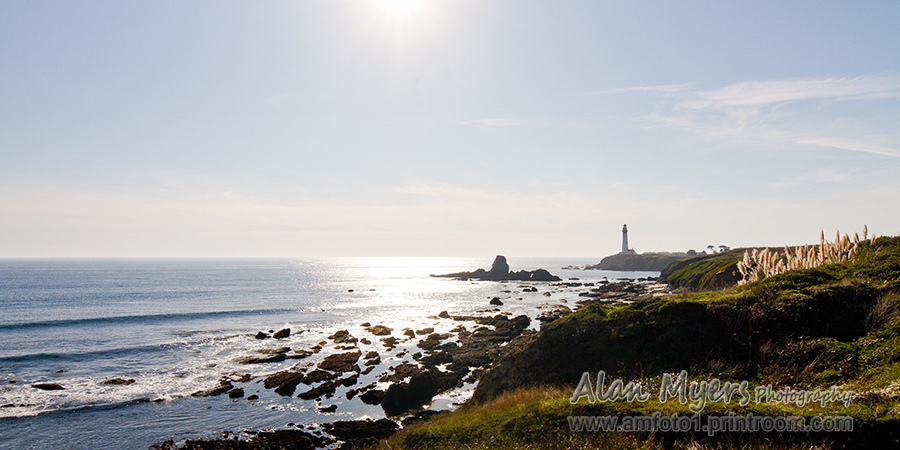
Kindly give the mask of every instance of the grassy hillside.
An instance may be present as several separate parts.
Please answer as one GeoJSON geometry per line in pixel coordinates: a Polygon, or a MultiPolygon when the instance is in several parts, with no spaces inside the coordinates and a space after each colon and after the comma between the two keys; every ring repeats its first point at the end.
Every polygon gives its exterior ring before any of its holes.
{"type": "Polygon", "coordinates": [[[648,252],[639,254],[635,253],[621,253],[607,256],[603,258],[599,264],[592,266],[588,266],[588,268],[603,270],[624,271],[661,271],[671,263],[688,258],[685,254],[659,253],[654,253],[648,252]]]}
{"type": "MultiPolygon", "coordinates": [[[[390,448],[553,448],[588,446],[596,448],[714,448],[808,448],[812,445],[839,448],[896,446],[900,427],[900,242],[900,238],[883,237],[874,242],[862,242],[858,258],[849,262],[782,274],[728,290],[688,293],[615,308],[592,303],[544,328],[536,337],[513,351],[482,377],[471,405],[438,420],[402,432],[392,439],[390,448]],[[849,434],[774,436],[762,434],[739,435],[725,434],[712,440],[701,436],[678,434],[672,436],[622,433],[570,433],[565,417],[574,414],[621,414],[646,413],[683,407],[677,403],[611,403],[570,405],[566,399],[583,372],[604,370],[612,377],[651,380],[665,372],[689,371],[691,376],[700,379],[713,377],[804,389],[823,388],[839,385],[858,394],[850,408],[840,407],[832,412],[851,415],[857,419],[857,432],[849,434]]],[[[772,410],[768,403],[736,411],[764,413],[821,414],[816,408],[772,410]]],[[[734,411],[737,405],[716,405],[703,413],[734,411]]]]}
{"type": "Polygon", "coordinates": [[[668,283],[675,288],[684,288],[692,290],[719,289],[733,287],[740,277],[736,264],[742,259],[745,249],[734,249],[730,251],[676,261],[665,267],[662,271],[659,281],[668,283]]]}

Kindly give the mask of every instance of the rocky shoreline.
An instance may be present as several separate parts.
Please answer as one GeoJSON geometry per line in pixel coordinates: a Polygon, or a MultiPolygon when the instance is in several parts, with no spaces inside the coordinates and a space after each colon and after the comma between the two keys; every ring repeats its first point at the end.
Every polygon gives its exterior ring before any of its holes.
{"type": "MultiPolygon", "coordinates": [[[[263,389],[282,396],[316,401],[319,413],[334,413],[341,403],[324,406],[323,400],[344,398],[348,401],[358,397],[364,404],[381,406],[387,419],[338,421],[315,426],[288,424],[290,429],[230,432],[220,438],[189,440],[177,444],[170,440],[150,447],[157,449],[218,449],[319,448],[340,443],[341,448],[350,448],[377,441],[414,422],[426,420],[439,412],[419,409],[431,403],[436,395],[476,383],[481,374],[509,350],[531,339],[535,334],[530,316],[501,311],[502,301],[495,296],[478,315],[451,315],[446,310],[430,317],[450,332],[435,332],[435,327],[395,330],[383,324],[360,323],[364,334],[353,335],[349,330],[339,330],[309,348],[294,348],[279,344],[294,333],[289,329],[260,331],[254,336],[259,340],[275,344],[237,360],[248,369],[223,376],[215,386],[193,393],[197,397],[227,396],[231,401],[255,401],[260,395],[247,393],[263,389]],[[266,365],[297,359],[296,364],[286,369],[263,375],[266,365]],[[373,373],[376,381],[361,386],[360,378],[373,373]],[[311,362],[318,353],[328,354],[316,363],[311,362]],[[401,345],[408,347],[398,352],[394,349],[401,345]]],[[[508,301],[521,292],[536,293],[540,285],[546,296],[562,291],[574,293],[582,299],[570,307],[563,304],[549,303],[539,306],[541,312],[537,319],[541,326],[571,313],[579,307],[593,302],[626,303],[649,296],[666,295],[666,286],[634,281],[590,283],[571,280],[567,282],[527,284],[501,292],[509,295],[508,301]]]]}

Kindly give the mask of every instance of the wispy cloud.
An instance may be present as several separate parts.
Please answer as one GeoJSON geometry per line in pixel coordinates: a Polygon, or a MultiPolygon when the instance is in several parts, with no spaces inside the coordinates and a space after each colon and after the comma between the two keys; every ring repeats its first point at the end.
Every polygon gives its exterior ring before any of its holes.
{"type": "MultiPolygon", "coordinates": [[[[667,109],[644,118],[649,124],[681,130],[704,138],[728,140],[733,143],[763,144],[780,148],[817,146],[887,156],[900,157],[900,135],[897,130],[890,130],[886,136],[883,130],[870,129],[865,121],[855,120],[845,110],[845,102],[871,102],[872,108],[886,108],[875,102],[900,98],[900,77],[874,77],[804,78],[768,81],[750,81],[737,83],[709,90],[685,91],[682,99],[667,109]]],[[[886,114],[896,114],[897,108],[885,109],[886,114]]]]}
{"type": "Polygon", "coordinates": [[[710,91],[696,93],[696,99],[681,103],[682,107],[690,109],[719,109],[768,105],[794,101],[827,99],[836,100],[852,100],[900,97],[900,78],[884,77],[857,77],[853,78],[812,78],[768,81],[762,82],[758,81],[744,82],[734,84],[710,91]]]}
{"type": "Polygon", "coordinates": [[[663,85],[635,86],[597,91],[587,92],[587,95],[601,95],[632,92],[643,92],[665,94],[672,94],[682,92],[691,88],[694,85],[688,84],[667,84],[663,85]]]}
{"type": "Polygon", "coordinates": [[[488,129],[523,128],[570,128],[577,129],[594,127],[597,124],[583,121],[566,121],[517,119],[509,118],[488,118],[484,119],[466,120],[456,122],[458,125],[488,129]]]}

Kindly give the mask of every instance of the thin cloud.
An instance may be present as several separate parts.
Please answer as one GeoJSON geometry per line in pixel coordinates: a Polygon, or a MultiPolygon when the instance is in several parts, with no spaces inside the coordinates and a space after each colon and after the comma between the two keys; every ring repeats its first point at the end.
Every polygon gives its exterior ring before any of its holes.
{"type": "Polygon", "coordinates": [[[845,100],[888,98],[900,97],[900,78],[888,77],[857,77],[853,78],[809,78],[760,82],[760,81],[741,82],[710,91],[696,93],[696,99],[682,103],[680,106],[691,109],[717,109],[768,105],[785,102],[822,99],[845,100]]]}
{"type": "Polygon", "coordinates": [[[667,94],[672,94],[682,92],[688,89],[693,85],[689,84],[666,84],[664,85],[658,85],[636,86],[598,91],[587,92],[587,95],[601,95],[632,92],[643,92],[667,94]]]}
{"type": "Polygon", "coordinates": [[[869,153],[896,157],[900,157],[900,149],[887,147],[869,142],[849,140],[850,139],[820,137],[802,140],[798,140],[799,144],[816,145],[825,147],[841,149],[859,152],[869,153]]]}
{"type": "Polygon", "coordinates": [[[456,121],[457,125],[489,129],[524,128],[569,128],[576,129],[591,128],[597,125],[595,124],[586,122],[566,121],[550,121],[506,118],[489,118],[485,119],[481,119],[461,121],[456,121]]]}
{"type": "MultiPolygon", "coordinates": [[[[892,143],[900,141],[900,136],[881,136],[874,130],[868,129],[865,121],[855,121],[851,129],[837,124],[847,123],[844,110],[833,105],[837,102],[870,102],[900,98],[900,77],[846,77],[842,78],[811,78],[765,81],[750,81],[737,83],[710,90],[694,92],[668,109],[643,118],[650,126],[672,128],[705,138],[781,148],[817,146],[900,158],[900,147],[892,143]]],[[[884,108],[883,104],[872,103],[872,108],[884,108]]],[[[893,110],[886,110],[885,114],[895,114],[893,110]]]]}

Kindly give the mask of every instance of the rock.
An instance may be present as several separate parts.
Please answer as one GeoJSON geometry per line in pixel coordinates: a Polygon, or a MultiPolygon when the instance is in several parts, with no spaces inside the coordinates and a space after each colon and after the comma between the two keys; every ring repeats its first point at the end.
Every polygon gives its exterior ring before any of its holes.
{"type": "Polygon", "coordinates": [[[448,311],[444,310],[445,311],[441,311],[438,315],[439,318],[443,318],[448,319],[450,318],[448,311]]]}
{"type": "Polygon", "coordinates": [[[314,353],[312,351],[300,350],[299,350],[292,353],[285,354],[285,358],[288,359],[303,359],[309,356],[314,353]]]}
{"type": "Polygon", "coordinates": [[[283,353],[276,353],[268,356],[262,357],[247,356],[241,359],[237,360],[237,363],[242,364],[257,364],[273,362],[278,362],[286,360],[286,355],[283,353]]]}
{"type": "Polygon", "coordinates": [[[370,322],[365,322],[359,325],[362,326],[360,327],[367,328],[371,326],[370,322]]]}
{"type": "Polygon", "coordinates": [[[345,421],[337,421],[330,424],[323,424],[323,428],[331,435],[339,439],[353,442],[363,440],[373,440],[387,438],[396,432],[399,428],[397,423],[388,419],[381,419],[374,421],[370,419],[365,420],[345,421]]]}
{"type": "Polygon", "coordinates": [[[323,397],[332,397],[339,385],[336,381],[325,381],[320,386],[298,394],[298,398],[306,400],[311,400],[323,397]]]}
{"type": "Polygon", "coordinates": [[[381,341],[385,347],[389,350],[393,349],[399,341],[396,337],[391,336],[386,338],[381,339],[381,341]]]}
{"type": "Polygon", "coordinates": [[[547,282],[560,281],[560,278],[550,274],[547,270],[543,269],[539,269],[532,271],[527,281],[542,281],[547,282]]]}
{"type": "Polygon", "coordinates": [[[309,385],[320,382],[333,380],[339,377],[341,375],[338,373],[334,373],[327,371],[316,369],[304,377],[302,381],[303,384],[309,385]]]}
{"type": "Polygon", "coordinates": [[[278,331],[272,335],[273,338],[278,339],[283,339],[289,337],[291,332],[290,328],[286,328],[278,331]]]}
{"type": "Polygon", "coordinates": [[[361,351],[342,353],[329,355],[318,364],[318,369],[327,370],[335,372],[345,372],[354,371],[358,372],[360,370],[356,363],[359,359],[361,355],[361,351]]]}
{"type": "Polygon", "coordinates": [[[230,381],[221,381],[219,386],[208,390],[202,391],[198,391],[191,394],[191,396],[198,397],[204,397],[217,396],[225,393],[234,388],[230,381]]]}
{"type": "Polygon", "coordinates": [[[54,383],[38,383],[31,386],[37,389],[48,391],[59,390],[65,390],[65,388],[58,384],[54,383]]]}
{"type": "Polygon", "coordinates": [[[276,388],[275,392],[283,396],[292,396],[296,387],[304,378],[304,373],[302,372],[281,371],[271,375],[263,380],[263,384],[266,389],[276,388]]]}
{"type": "Polygon", "coordinates": [[[374,325],[376,326],[368,327],[368,331],[374,335],[379,336],[387,336],[392,334],[392,329],[383,325],[374,325]]]}
{"type": "Polygon", "coordinates": [[[255,335],[255,339],[262,340],[269,338],[268,334],[265,333],[261,331],[260,331],[255,335]]]}
{"type": "MultiPolygon", "coordinates": [[[[316,436],[301,430],[290,429],[254,432],[246,432],[254,436],[247,441],[239,441],[227,438],[219,439],[209,439],[187,440],[182,448],[196,450],[273,449],[312,450],[325,447],[333,443],[333,440],[325,437],[316,436]]],[[[151,449],[164,450],[176,449],[174,441],[168,440],[150,447],[151,449]]]]}
{"type": "Polygon", "coordinates": [[[434,332],[434,328],[432,327],[428,327],[420,330],[417,330],[414,332],[418,335],[426,335],[434,332]]]}
{"type": "Polygon", "coordinates": [[[499,280],[504,278],[508,276],[509,272],[509,266],[506,259],[504,255],[497,255],[493,263],[492,262],[492,267],[489,273],[492,277],[499,280]]]}
{"type": "Polygon", "coordinates": [[[446,339],[453,336],[449,334],[440,334],[434,333],[421,340],[416,346],[420,348],[427,351],[433,350],[441,345],[441,340],[446,339]]]}
{"type": "Polygon", "coordinates": [[[336,412],[337,408],[337,405],[329,405],[331,406],[317,408],[320,413],[332,413],[336,412]]]}
{"type": "Polygon", "coordinates": [[[244,392],[242,388],[237,388],[229,391],[228,394],[229,398],[240,398],[244,396],[244,392]]]}
{"type": "Polygon", "coordinates": [[[375,351],[370,351],[362,358],[366,360],[376,359],[380,359],[380,358],[379,354],[375,351]]]}
{"type": "Polygon", "coordinates": [[[372,389],[360,395],[360,399],[363,403],[371,405],[380,405],[383,400],[385,393],[386,392],[382,390],[372,389]]]}
{"type": "Polygon", "coordinates": [[[366,345],[370,345],[372,343],[366,338],[362,338],[358,341],[362,344],[366,345]]]}
{"type": "Polygon", "coordinates": [[[103,384],[110,385],[129,385],[135,383],[135,379],[130,379],[126,380],[121,378],[115,378],[104,381],[103,384]]]}
{"type": "Polygon", "coordinates": [[[259,399],[259,396],[255,394],[253,394],[247,397],[246,396],[246,400],[250,401],[259,399]]]}
{"type": "Polygon", "coordinates": [[[492,305],[503,305],[503,302],[497,297],[495,297],[491,299],[489,303],[492,305]]]}
{"type": "Polygon", "coordinates": [[[543,324],[549,323],[572,313],[572,310],[566,306],[558,305],[551,310],[543,312],[537,319],[543,324]]]}
{"type": "Polygon", "coordinates": [[[335,344],[348,343],[353,343],[358,342],[358,339],[350,335],[348,330],[340,330],[328,337],[328,338],[333,340],[335,344]]]}
{"type": "Polygon", "coordinates": [[[497,255],[493,263],[490,272],[480,268],[473,272],[464,272],[439,275],[430,275],[434,277],[446,277],[462,279],[475,279],[491,281],[562,281],[559,277],[554,276],[544,269],[538,269],[534,271],[528,271],[524,270],[517,272],[510,272],[506,258],[502,255],[497,255]]]}
{"type": "Polygon", "coordinates": [[[413,424],[425,422],[430,420],[436,416],[442,413],[444,411],[423,410],[403,419],[401,422],[402,426],[405,428],[413,424]]]}
{"type": "Polygon", "coordinates": [[[404,361],[398,365],[390,368],[389,370],[391,374],[384,373],[378,380],[382,382],[396,382],[401,381],[421,371],[418,365],[404,361]]]}
{"type": "Polygon", "coordinates": [[[411,338],[416,336],[416,331],[409,329],[404,330],[404,331],[403,335],[407,336],[411,338]]]}
{"type": "Polygon", "coordinates": [[[272,349],[261,349],[257,350],[258,353],[263,354],[271,355],[272,354],[282,354],[291,351],[291,347],[278,347],[280,348],[272,349]]]}
{"type": "Polygon", "coordinates": [[[381,363],[381,359],[382,358],[378,357],[377,358],[365,360],[364,365],[365,366],[376,366],[381,363]]]}
{"type": "Polygon", "coordinates": [[[409,383],[394,383],[386,390],[384,398],[381,405],[386,414],[390,416],[394,416],[419,407],[431,401],[432,399],[441,389],[439,377],[436,370],[431,370],[418,373],[411,378],[409,383]]]}
{"type": "Polygon", "coordinates": [[[354,375],[338,380],[339,384],[345,387],[349,387],[357,383],[359,376],[358,374],[354,374],[354,375]]]}
{"type": "Polygon", "coordinates": [[[446,351],[436,351],[429,355],[421,358],[418,361],[427,367],[433,367],[442,364],[449,363],[453,362],[453,357],[451,353],[446,351]]]}

